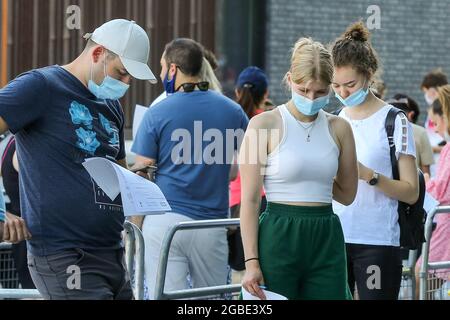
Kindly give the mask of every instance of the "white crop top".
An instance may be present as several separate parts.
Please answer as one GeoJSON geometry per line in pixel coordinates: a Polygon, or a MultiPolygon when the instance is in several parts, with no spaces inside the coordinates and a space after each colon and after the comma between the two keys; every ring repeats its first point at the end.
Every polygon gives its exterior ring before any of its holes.
{"type": "Polygon", "coordinates": [[[310,124],[300,123],[289,111],[286,106],[282,105],[277,109],[280,111],[283,123],[283,136],[279,144],[272,153],[268,155],[264,184],[267,200],[271,202],[307,202],[332,203],[332,196],[333,184],[338,168],[339,150],[330,132],[327,116],[321,109],[315,122],[310,124]],[[308,142],[308,133],[310,137],[308,142]]]}

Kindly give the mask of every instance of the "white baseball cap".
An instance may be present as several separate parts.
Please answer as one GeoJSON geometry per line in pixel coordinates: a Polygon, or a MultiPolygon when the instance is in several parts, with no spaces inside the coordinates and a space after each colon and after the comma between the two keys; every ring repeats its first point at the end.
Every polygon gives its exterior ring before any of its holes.
{"type": "Polygon", "coordinates": [[[133,77],[140,80],[149,80],[152,84],[157,83],[157,80],[147,64],[148,64],[150,49],[150,41],[145,30],[138,25],[133,21],[122,19],[114,19],[100,26],[93,33],[84,35],[84,39],[89,39],[118,55],[128,73],[133,77]]]}

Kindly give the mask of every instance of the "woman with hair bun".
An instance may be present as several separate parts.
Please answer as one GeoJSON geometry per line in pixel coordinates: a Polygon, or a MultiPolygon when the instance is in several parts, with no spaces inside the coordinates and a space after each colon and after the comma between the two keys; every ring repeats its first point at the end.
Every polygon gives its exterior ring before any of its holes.
{"type": "Polygon", "coordinates": [[[334,206],[342,223],[346,242],[349,286],[353,293],[356,284],[359,297],[364,300],[381,299],[397,299],[402,275],[402,259],[399,240],[400,232],[398,221],[398,200],[412,205],[416,202],[419,194],[417,169],[415,159],[415,148],[413,131],[406,116],[399,114],[395,121],[394,141],[399,169],[400,179],[394,181],[390,157],[390,149],[385,126],[386,117],[392,106],[375,96],[370,88],[375,74],[379,67],[377,55],[369,40],[370,33],[361,21],[350,26],[344,34],[335,41],[332,47],[332,55],[334,67],[334,77],[332,84],[336,97],[345,105],[339,115],[350,123],[354,134],[359,165],[359,177],[358,190],[355,201],[349,206],[334,206]]]}

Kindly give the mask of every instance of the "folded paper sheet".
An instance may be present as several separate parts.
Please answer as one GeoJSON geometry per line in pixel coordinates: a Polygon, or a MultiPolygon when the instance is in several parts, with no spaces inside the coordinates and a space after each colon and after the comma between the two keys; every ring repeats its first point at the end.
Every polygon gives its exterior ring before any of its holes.
{"type": "MultiPolygon", "coordinates": [[[[265,295],[267,300],[288,300],[286,297],[276,293],[266,290],[263,289],[263,291],[265,295]]],[[[262,300],[255,296],[254,296],[247,291],[242,286],[242,299],[245,300],[262,300]]]]}
{"type": "Polygon", "coordinates": [[[154,183],[144,178],[139,176],[107,159],[101,158],[91,158],[84,161],[83,165],[92,178],[112,201],[121,193],[123,208],[125,216],[163,214],[168,211],[171,211],[171,208],[159,187],[154,183]]]}
{"type": "Polygon", "coordinates": [[[440,203],[427,192],[425,195],[424,202],[424,206],[423,204],[424,210],[428,213],[429,213],[438,206],[439,206],[440,203]]]}

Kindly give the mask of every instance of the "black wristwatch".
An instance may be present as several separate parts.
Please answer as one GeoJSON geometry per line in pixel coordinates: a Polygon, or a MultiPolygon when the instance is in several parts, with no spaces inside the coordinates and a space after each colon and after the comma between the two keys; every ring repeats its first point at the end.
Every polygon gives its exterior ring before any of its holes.
{"type": "Polygon", "coordinates": [[[378,183],[379,179],[379,175],[378,173],[374,171],[373,174],[372,178],[368,181],[367,182],[369,185],[374,186],[378,183]]]}

